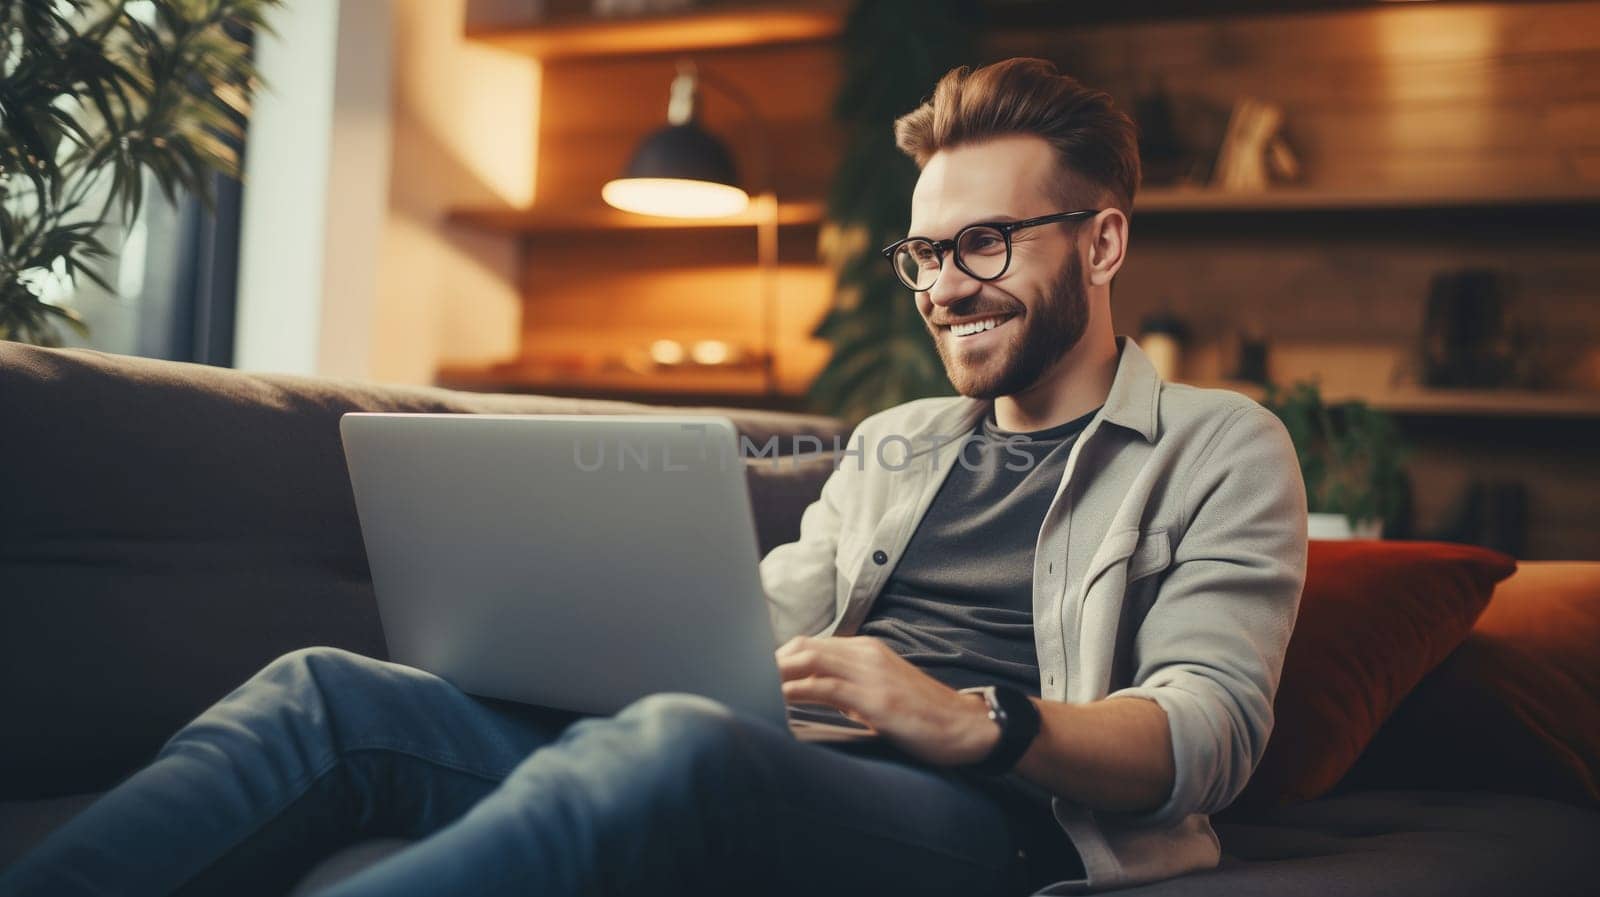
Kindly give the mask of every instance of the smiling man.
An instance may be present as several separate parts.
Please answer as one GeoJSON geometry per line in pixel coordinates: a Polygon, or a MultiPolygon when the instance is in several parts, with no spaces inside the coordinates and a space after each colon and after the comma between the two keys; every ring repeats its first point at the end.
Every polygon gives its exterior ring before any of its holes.
{"type": "Polygon", "coordinates": [[[322,892],[330,896],[572,894],[1014,895],[1130,886],[1216,865],[1220,847],[1207,819],[1243,789],[1268,739],[1278,675],[1304,581],[1306,506],[1294,449],[1277,418],[1240,394],[1163,383],[1133,341],[1113,335],[1110,286],[1125,260],[1139,169],[1133,125],[1108,99],[1034,59],[948,74],[927,104],[897,122],[898,143],[921,165],[907,237],[885,248],[961,396],[914,401],[867,418],[802,520],[800,539],[769,552],[760,570],[780,642],[776,658],[788,701],[836,706],[878,732],[877,741],[832,745],[797,741],[787,730],[693,695],[650,695],[611,717],[586,718],[469,697],[434,675],[326,648],[281,657],[176,734],[153,760],[0,877],[0,895],[281,894],[322,856],[363,838],[402,835],[410,844],[322,892]]]}
{"type": "Polygon", "coordinates": [[[1058,880],[1064,890],[1119,887],[1216,865],[1220,846],[1206,818],[1241,792],[1268,742],[1278,676],[1304,582],[1307,506],[1293,445],[1276,417],[1238,393],[1163,383],[1132,339],[1114,336],[1110,288],[1126,257],[1139,168],[1134,126],[1102,92],[1086,88],[1042,60],[1017,59],[944,77],[930,102],[896,122],[897,143],[921,165],[907,237],[883,250],[920,311],[959,398],[915,401],[869,417],[851,437],[867,464],[843,464],[805,515],[800,541],[773,550],[762,566],[786,642],[779,652],[788,700],[832,703],[871,725],[899,749],[937,768],[977,769],[1004,808],[1035,886],[1058,880]],[[881,462],[890,441],[919,456],[881,462]]]}

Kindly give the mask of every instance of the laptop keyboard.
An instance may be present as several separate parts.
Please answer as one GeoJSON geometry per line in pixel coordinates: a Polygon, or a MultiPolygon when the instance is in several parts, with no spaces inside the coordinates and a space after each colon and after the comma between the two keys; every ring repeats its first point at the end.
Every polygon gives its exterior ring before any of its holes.
{"type": "Polygon", "coordinates": [[[822,705],[786,705],[788,719],[792,722],[796,721],[822,724],[866,731],[870,731],[868,727],[835,708],[822,705]]]}

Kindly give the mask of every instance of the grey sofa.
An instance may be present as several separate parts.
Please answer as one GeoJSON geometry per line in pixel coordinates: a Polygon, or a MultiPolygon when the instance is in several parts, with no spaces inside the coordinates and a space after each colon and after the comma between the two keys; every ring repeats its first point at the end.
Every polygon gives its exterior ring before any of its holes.
{"type": "MultiPolygon", "coordinates": [[[[603,413],[668,410],[622,403],[466,393],[237,372],[71,350],[48,350],[0,341],[0,868],[149,757],[172,731],[276,655],[310,644],[334,645],[381,658],[385,650],[338,437],[337,417],[350,410],[603,413]]],[[[1600,812],[1547,800],[1482,792],[1366,790],[1220,822],[1225,862],[1214,871],[1128,891],[1140,895],[1355,894],[1359,895],[1600,894],[1600,812]]],[[[800,513],[817,494],[832,465],[750,465],[748,472],[762,550],[796,537],[800,513]]],[[[840,423],[830,418],[725,409],[744,434],[790,446],[794,435],[844,436],[840,423]]],[[[323,882],[395,845],[367,844],[311,873],[323,882]]]]}

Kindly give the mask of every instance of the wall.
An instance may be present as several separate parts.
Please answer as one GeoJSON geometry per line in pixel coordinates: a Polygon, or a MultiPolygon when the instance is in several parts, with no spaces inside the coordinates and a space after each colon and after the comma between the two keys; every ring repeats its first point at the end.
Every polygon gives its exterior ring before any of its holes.
{"type": "MultiPolygon", "coordinates": [[[[467,0],[346,0],[289,4],[272,20],[278,36],[261,39],[257,61],[270,87],[256,102],[247,157],[236,359],[241,368],[410,383],[430,383],[439,364],[451,361],[485,361],[515,353],[521,318],[515,238],[454,228],[443,221],[445,208],[459,204],[528,204],[533,200],[538,100],[538,67],[527,58],[468,44],[462,39],[467,0]]],[[[479,3],[477,16],[520,15],[533,7],[525,2],[479,3]]]]}
{"type": "MultiPolygon", "coordinates": [[[[453,225],[444,220],[446,209],[455,205],[528,206],[535,199],[540,70],[529,58],[465,42],[463,37],[467,0],[396,0],[393,123],[393,162],[388,182],[389,198],[383,232],[378,308],[374,319],[371,376],[379,381],[428,383],[442,363],[487,363],[516,354],[521,323],[517,238],[453,225]]],[[[472,16],[485,20],[525,14],[524,4],[501,1],[502,10],[480,2],[473,5],[472,16]]]]}
{"type": "Polygon", "coordinates": [[[246,188],[241,216],[241,248],[235,363],[243,369],[363,378],[370,371],[379,241],[382,227],[389,165],[390,12],[386,0],[343,0],[337,3],[294,2],[274,11],[272,35],[262,35],[256,48],[257,65],[268,86],[255,100],[244,168],[246,188]]]}

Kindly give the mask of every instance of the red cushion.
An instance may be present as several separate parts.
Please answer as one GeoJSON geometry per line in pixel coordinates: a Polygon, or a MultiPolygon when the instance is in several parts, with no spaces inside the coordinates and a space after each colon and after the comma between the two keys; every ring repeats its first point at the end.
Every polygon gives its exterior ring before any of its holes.
{"type": "Polygon", "coordinates": [[[1528,562],[1496,589],[1490,604],[1460,648],[1427,677],[1385,725],[1345,784],[1355,787],[1421,787],[1460,790],[1487,790],[1550,798],[1587,806],[1600,806],[1600,614],[1600,562],[1528,562]]]}
{"type": "Polygon", "coordinates": [[[1461,643],[1488,602],[1495,585],[1516,570],[1513,557],[1483,548],[1447,543],[1368,540],[1314,541],[1309,542],[1308,571],[1298,619],[1287,653],[1275,706],[1276,724],[1262,761],[1236,806],[1243,808],[1275,806],[1316,798],[1330,791],[1353,765],[1381,725],[1419,681],[1461,643]]]}

